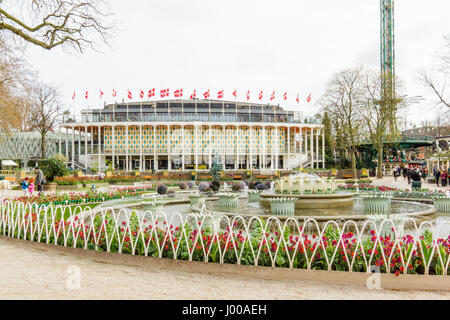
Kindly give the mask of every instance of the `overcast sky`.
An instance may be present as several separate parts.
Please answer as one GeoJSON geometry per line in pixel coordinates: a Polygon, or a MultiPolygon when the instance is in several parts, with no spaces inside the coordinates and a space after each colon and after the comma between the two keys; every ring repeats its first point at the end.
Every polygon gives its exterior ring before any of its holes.
{"type": "MultiPolygon", "coordinates": [[[[311,0],[276,0],[111,0],[111,8],[120,24],[111,48],[101,47],[103,53],[89,52],[82,55],[69,54],[60,49],[47,51],[34,47],[28,47],[29,60],[42,79],[60,87],[64,103],[69,109],[98,108],[105,102],[113,102],[112,89],[117,90],[121,100],[130,88],[137,101],[140,90],[169,88],[173,90],[183,87],[186,97],[195,87],[198,94],[210,89],[214,99],[218,90],[225,89],[225,98],[232,99],[232,91],[237,88],[239,100],[245,100],[244,94],[250,89],[252,100],[257,101],[257,93],[262,89],[267,103],[272,90],[276,90],[277,102],[291,110],[317,111],[319,107],[314,104],[324,91],[328,81],[337,71],[362,65],[379,71],[380,32],[379,19],[379,0],[311,0]],[[282,101],[283,91],[288,91],[288,104],[282,101]],[[306,103],[306,98],[310,92],[313,99],[310,105],[306,103]],[[105,92],[104,100],[99,99],[99,89],[105,92]],[[298,92],[301,100],[300,106],[294,101],[298,92]],[[83,94],[89,89],[90,98],[86,101],[83,94]],[[72,101],[74,90],[77,98],[72,101]]],[[[431,66],[436,63],[434,54],[442,48],[443,36],[450,33],[450,0],[395,0],[396,73],[405,82],[409,96],[423,95],[427,100],[412,108],[408,120],[418,122],[435,117],[436,111],[431,97],[417,79],[418,68],[431,66]]]]}

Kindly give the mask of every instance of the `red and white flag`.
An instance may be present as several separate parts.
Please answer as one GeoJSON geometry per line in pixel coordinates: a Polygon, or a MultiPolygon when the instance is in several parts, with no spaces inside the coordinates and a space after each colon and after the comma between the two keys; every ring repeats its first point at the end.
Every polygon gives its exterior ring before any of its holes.
{"type": "Polygon", "coordinates": [[[287,92],[285,92],[283,96],[285,101],[287,100],[287,92]]]}
{"type": "Polygon", "coordinates": [[[234,90],[233,95],[236,99],[237,97],[237,90],[234,90]]]}
{"type": "Polygon", "coordinates": [[[223,99],[224,97],[224,90],[220,90],[222,91],[218,91],[218,99],[223,99]]]}
{"type": "Polygon", "coordinates": [[[76,95],[75,92],[75,90],[73,93],[72,100],[74,100],[76,95]]]}
{"type": "Polygon", "coordinates": [[[210,97],[210,90],[208,89],[203,95],[205,99],[211,98],[210,97]]]}
{"type": "Polygon", "coordinates": [[[248,90],[246,94],[246,97],[248,101],[250,98],[250,91],[248,90]]]}
{"type": "Polygon", "coordinates": [[[102,90],[99,90],[100,94],[100,99],[101,99],[104,93],[102,90]]]}
{"type": "Polygon", "coordinates": [[[141,88],[139,97],[142,99],[144,98],[144,92],[141,88]]]}
{"type": "Polygon", "coordinates": [[[168,97],[169,97],[169,89],[162,89],[161,91],[160,89],[160,94],[161,98],[168,97]]]}
{"type": "Polygon", "coordinates": [[[192,99],[196,98],[196,90],[195,88],[193,92],[190,96],[191,101],[192,99]]]}
{"type": "Polygon", "coordinates": [[[183,89],[179,89],[174,91],[174,95],[176,98],[183,97],[183,89]]]}
{"type": "Polygon", "coordinates": [[[261,90],[259,94],[259,100],[262,100],[263,96],[263,91],[261,90]]]}
{"type": "Polygon", "coordinates": [[[275,91],[273,91],[271,95],[270,100],[271,101],[275,99],[275,91]]]}
{"type": "Polygon", "coordinates": [[[309,96],[308,96],[306,101],[309,103],[311,100],[311,94],[310,92],[309,96]]]}
{"type": "Polygon", "coordinates": [[[155,95],[155,88],[151,89],[148,91],[148,98],[154,97],[155,95]]]}
{"type": "Polygon", "coordinates": [[[112,96],[115,97],[117,96],[117,93],[115,89],[113,89],[112,96]]]}
{"type": "Polygon", "coordinates": [[[299,94],[297,94],[296,102],[299,104],[300,102],[299,98],[299,94]]]}
{"type": "Polygon", "coordinates": [[[86,91],[85,95],[85,99],[88,99],[88,91],[86,91]]]}
{"type": "Polygon", "coordinates": [[[128,99],[132,100],[130,99],[132,99],[132,94],[130,90],[128,90],[128,99]]]}

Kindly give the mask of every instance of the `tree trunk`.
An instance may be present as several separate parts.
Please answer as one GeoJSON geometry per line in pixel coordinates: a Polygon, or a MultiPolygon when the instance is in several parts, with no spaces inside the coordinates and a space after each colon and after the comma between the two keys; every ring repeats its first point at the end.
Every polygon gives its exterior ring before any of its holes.
{"type": "Polygon", "coordinates": [[[378,146],[378,159],[377,176],[378,178],[382,178],[383,176],[382,168],[383,152],[383,146],[384,145],[380,144],[378,146]]]}
{"type": "Polygon", "coordinates": [[[356,158],[355,151],[353,150],[351,150],[351,155],[352,169],[352,173],[355,180],[355,182],[358,178],[357,176],[356,165],[356,158]]]}
{"type": "Polygon", "coordinates": [[[45,159],[45,140],[46,136],[45,132],[41,132],[41,158],[44,159],[45,159]]]}

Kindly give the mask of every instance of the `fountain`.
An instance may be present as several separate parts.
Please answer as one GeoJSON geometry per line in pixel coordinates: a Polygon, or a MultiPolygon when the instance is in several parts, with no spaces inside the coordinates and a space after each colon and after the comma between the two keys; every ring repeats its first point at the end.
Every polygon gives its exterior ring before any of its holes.
{"type": "Polygon", "coordinates": [[[365,211],[369,213],[388,213],[391,209],[391,204],[392,194],[384,192],[372,192],[368,193],[359,194],[363,200],[364,206],[365,211]]]}
{"type": "Polygon", "coordinates": [[[305,209],[347,208],[352,207],[354,203],[353,197],[356,193],[342,192],[337,192],[337,186],[334,178],[324,179],[316,175],[302,173],[299,174],[283,177],[273,182],[273,191],[269,191],[265,192],[260,195],[260,203],[262,207],[270,207],[270,198],[283,197],[292,197],[296,198],[295,205],[295,209],[298,211],[305,209]]]}
{"type": "Polygon", "coordinates": [[[228,192],[227,193],[223,192],[224,193],[218,193],[217,196],[219,199],[219,206],[225,208],[234,208],[238,207],[238,200],[239,194],[228,192]]]}
{"type": "Polygon", "coordinates": [[[294,204],[296,200],[296,198],[285,197],[273,198],[267,199],[270,201],[271,207],[271,214],[276,215],[293,216],[295,212],[295,206],[294,204]]]}
{"type": "Polygon", "coordinates": [[[205,204],[206,196],[204,195],[202,195],[197,192],[195,194],[191,195],[188,196],[190,201],[190,205],[191,207],[197,205],[202,206],[205,204]]]}
{"type": "Polygon", "coordinates": [[[256,189],[254,190],[249,190],[247,191],[248,197],[248,202],[251,203],[259,202],[260,196],[261,191],[256,189]]]}
{"type": "Polygon", "coordinates": [[[436,210],[442,212],[446,212],[446,213],[450,212],[450,196],[445,194],[440,194],[433,197],[434,202],[434,206],[436,210]]]}

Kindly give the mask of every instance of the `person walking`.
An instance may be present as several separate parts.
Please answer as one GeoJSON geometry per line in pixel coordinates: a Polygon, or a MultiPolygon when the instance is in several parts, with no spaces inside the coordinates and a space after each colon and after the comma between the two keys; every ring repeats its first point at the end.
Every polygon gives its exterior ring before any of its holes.
{"type": "Polygon", "coordinates": [[[407,175],[408,169],[405,167],[403,167],[402,171],[404,179],[405,181],[407,177],[407,175]]]}
{"type": "Polygon", "coordinates": [[[28,191],[29,181],[28,177],[25,177],[21,184],[21,187],[25,197],[28,197],[28,191]]]}
{"type": "Polygon", "coordinates": [[[440,174],[441,180],[441,186],[443,187],[447,186],[447,172],[444,168],[441,172],[441,176],[440,174]]]}
{"type": "Polygon", "coordinates": [[[435,168],[435,173],[434,175],[437,186],[439,186],[440,174],[441,174],[439,168],[435,168]]]}
{"type": "Polygon", "coordinates": [[[36,176],[35,183],[39,195],[44,191],[44,187],[43,186],[46,182],[45,177],[42,171],[37,166],[35,169],[36,176]]]}
{"type": "Polygon", "coordinates": [[[400,168],[396,167],[395,169],[394,167],[393,177],[394,175],[394,181],[397,182],[397,179],[400,175],[400,168]]]}
{"type": "Polygon", "coordinates": [[[411,178],[413,171],[412,169],[407,169],[407,178],[408,184],[411,184],[411,178]]]}
{"type": "Polygon", "coordinates": [[[414,169],[416,170],[412,170],[411,175],[411,181],[412,179],[411,187],[412,191],[414,189],[420,189],[421,187],[421,177],[418,169],[414,169]]]}

